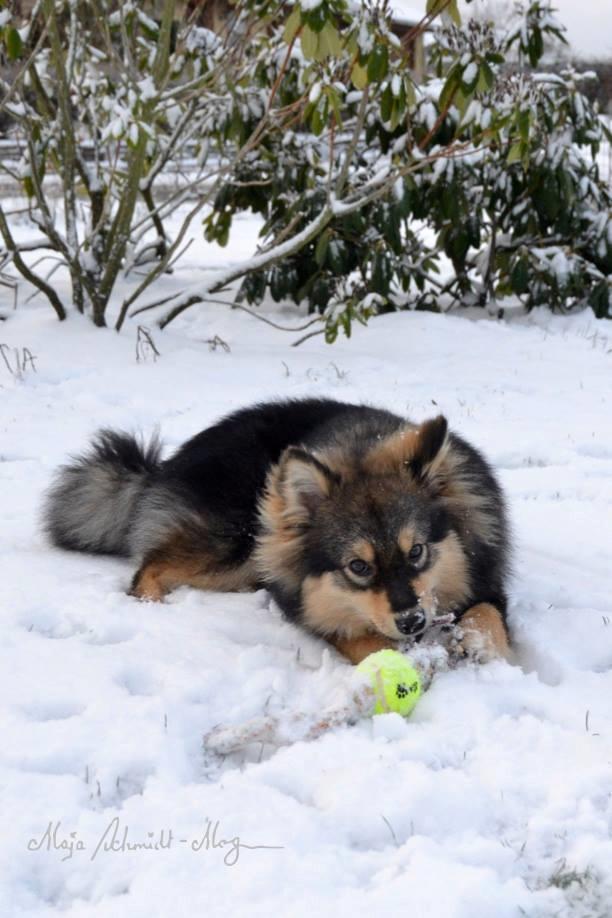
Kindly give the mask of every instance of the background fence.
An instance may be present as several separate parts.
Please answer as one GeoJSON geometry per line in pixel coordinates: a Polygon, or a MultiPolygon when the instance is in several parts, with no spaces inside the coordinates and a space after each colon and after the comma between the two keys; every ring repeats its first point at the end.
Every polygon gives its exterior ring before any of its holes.
{"type": "Polygon", "coordinates": [[[600,149],[598,157],[598,164],[602,178],[607,179],[608,184],[612,187],[612,144],[609,142],[604,142],[600,149]]]}

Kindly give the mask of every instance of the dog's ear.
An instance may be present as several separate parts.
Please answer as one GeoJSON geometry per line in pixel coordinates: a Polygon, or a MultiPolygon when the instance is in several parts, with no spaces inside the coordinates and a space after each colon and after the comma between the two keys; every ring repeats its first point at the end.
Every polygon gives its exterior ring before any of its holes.
{"type": "Polygon", "coordinates": [[[407,425],[389,436],[370,450],[365,459],[365,469],[372,474],[385,474],[409,471],[417,482],[425,482],[431,475],[436,465],[436,460],[440,457],[447,438],[447,421],[442,415],[424,422],[419,426],[407,425]]]}
{"type": "Polygon", "coordinates": [[[417,436],[413,455],[408,462],[408,466],[416,480],[424,481],[431,477],[434,470],[435,461],[440,454],[447,440],[448,426],[446,419],[441,415],[433,419],[426,421],[417,428],[417,436]]]}
{"type": "Polygon", "coordinates": [[[336,474],[313,455],[304,450],[293,446],[286,450],[281,459],[281,473],[282,491],[289,513],[312,513],[322,502],[328,498],[334,485],[340,480],[336,474]]]}

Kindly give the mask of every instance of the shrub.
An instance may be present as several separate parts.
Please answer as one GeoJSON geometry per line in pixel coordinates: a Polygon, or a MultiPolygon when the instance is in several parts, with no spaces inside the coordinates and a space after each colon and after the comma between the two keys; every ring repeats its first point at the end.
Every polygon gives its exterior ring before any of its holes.
{"type": "MultiPolygon", "coordinates": [[[[177,21],[174,1],[164,0],[158,21],[146,4],[100,0],[42,0],[17,40],[14,26],[3,22],[6,52],[20,63],[20,73],[8,93],[7,109],[17,121],[24,159],[14,173],[29,196],[31,216],[42,233],[35,245],[54,254],[70,273],[74,304],[101,325],[119,274],[138,267],[145,276],[120,306],[118,328],[134,303],[137,312],[165,305],[161,325],[239,279],[240,297],[255,305],[268,293],[275,299],[303,303],[322,320],[327,341],[378,311],[401,308],[445,308],[454,302],[500,309],[509,297],[558,309],[592,307],[598,316],[610,316],[612,256],[611,195],[598,174],[594,155],[608,131],[580,90],[581,77],[570,69],[560,76],[535,72],[548,38],[563,35],[545,0],[534,0],[503,35],[484,22],[461,27],[455,0],[428,0],[426,17],[402,42],[393,33],[387,3],[365,0],[356,12],[343,0],[294,5],[289,16],[279,0],[241,0],[222,35],[214,35],[188,19],[177,21]],[[206,239],[227,244],[235,214],[248,209],[264,217],[258,254],[188,290],[181,286],[162,303],[141,303],[143,292],[178,256],[193,218],[202,214],[206,239]],[[435,20],[444,24],[433,43],[430,76],[416,86],[408,65],[410,40],[435,20]],[[156,199],[155,187],[165,167],[189,146],[195,163],[169,200],[156,199]],[[64,224],[59,228],[47,198],[43,178],[52,169],[61,179],[64,224]],[[165,218],[180,202],[196,198],[175,239],[167,235],[165,218]]],[[[7,216],[0,207],[0,233],[16,269],[47,296],[61,318],[66,311],[47,279],[35,273],[12,236],[7,216]]]]}

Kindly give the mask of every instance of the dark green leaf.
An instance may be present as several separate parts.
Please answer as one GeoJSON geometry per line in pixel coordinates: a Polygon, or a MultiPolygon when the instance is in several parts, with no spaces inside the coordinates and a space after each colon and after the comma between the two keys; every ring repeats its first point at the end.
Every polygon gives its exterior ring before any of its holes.
{"type": "Polygon", "coordinates": [[[375,82],[379,82],[383,80],[387,74],[388,70],[388,51],[386,45],[378,43],[368,57],[367,72],[367,76],[370,83],[375,82]]]}
{"type": "Polygon", "coordinates": [[[460,85],[461,79],[461,69],[455,64],[448,73],[447,78],[439,98],[439,107],[440,111],[445,111],[450,107],[453,98],[460,85]]]}
{"type": "Polygon", "coordinates": [[[318,48],[319,38],[318,33],[314,32],[309,26],[305,26],[301,33],[301,41],[302,51],[306,59],[311,59],[316,57],[318,48]]]}
{"type": "Polygon", "coordinates": [[[325,229],[318,239],[315,249],[315,261],[320,268],[324,265],[326,259],[327,251],[330,239],[331,233],[330,229],[325,229]]]}
{"type": "Polygon", "coordinates": [[[526,258],[521,257],[516,261],[511,273],[510,280],[512,291],[518,295],[521,295],[527,292],[529,285],[529,266],[526,258]]]}
{"type": "Polygon", "coordinates": [[[284,41],[288,43],[293,39],[301,25],[301,10],[299,5],[295,5],[286,22],[283,34],[284,41]]]}
{"type": "Polygon", "coordinates": [[[18,30],[12,27],[7,30],[6,37],[6,41],[7,53],[10,60],[17,60],[21,55],[23,48],[23,43],[18,30]]]}

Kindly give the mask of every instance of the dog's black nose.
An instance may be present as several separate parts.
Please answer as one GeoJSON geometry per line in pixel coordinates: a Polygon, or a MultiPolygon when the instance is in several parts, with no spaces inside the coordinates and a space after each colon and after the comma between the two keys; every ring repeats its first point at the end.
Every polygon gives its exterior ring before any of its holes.
{"type": "Polygon", "coordinates": [[[425,627],[426,623],[426,616],[424,612],[420,611],[396,615],[395,622],[398,629],[402,634],[409,635],[422,631],[425,627]]]}

